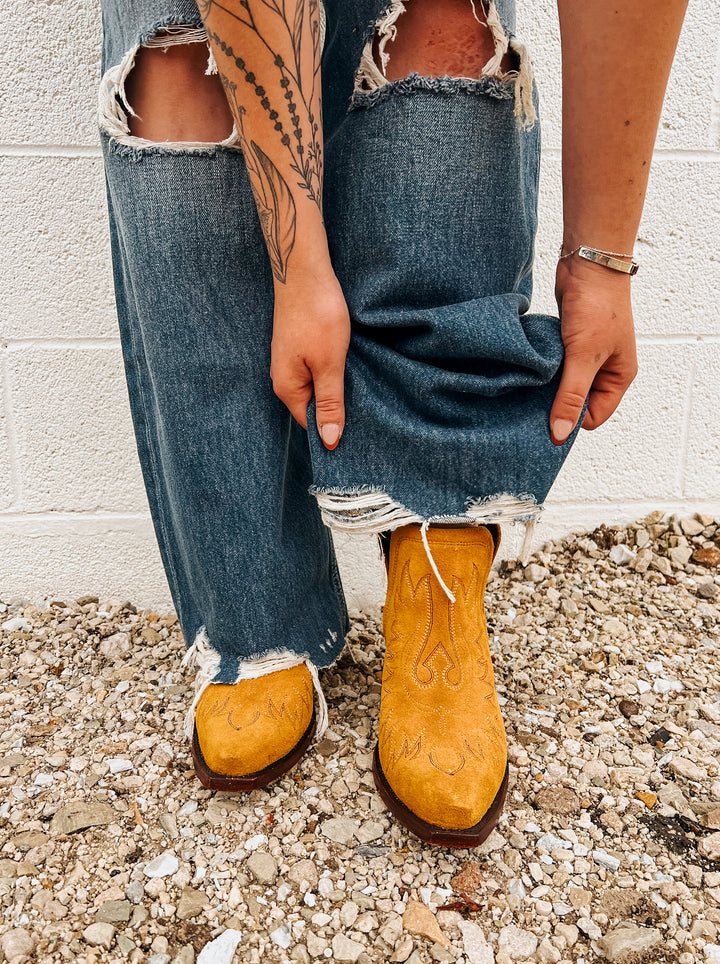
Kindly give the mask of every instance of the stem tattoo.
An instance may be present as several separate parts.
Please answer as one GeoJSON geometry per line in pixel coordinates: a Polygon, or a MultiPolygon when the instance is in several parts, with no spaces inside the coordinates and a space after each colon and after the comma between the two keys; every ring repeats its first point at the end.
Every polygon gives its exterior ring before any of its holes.
{"type": "Polygon", "coordinates": [[[228,77],[220,62],[219,69],[228,101],[233,112],[275,278],[282,283],[286,282],[288,260],[295,244],[297,210],[290,185],[271,158],[254,140],[247,138],[244,121],[247,111],[245,96],[252,92],[269,120],[288,159],[288,167],[297,177],[296,185],[322,212],[323,154],[320,121],[322,108],[319,77],[321,52],[319,0],[300,0],[294,8],[292,19],[288,14],[285,0],[200,0],[198,4],[210,41],[239,72],[244,82],[241,86],[228,77]],[[241,56],[213,29],[216,14],[220,11],[244,26],[265,48],[278,75],[283,100],[275,102],[241,56]],[[285,56],[270,44],[256,23],[256,15],[261,10],[276,18],[283,40],[282,51],[291,51],[291,56],[285,56]]]}

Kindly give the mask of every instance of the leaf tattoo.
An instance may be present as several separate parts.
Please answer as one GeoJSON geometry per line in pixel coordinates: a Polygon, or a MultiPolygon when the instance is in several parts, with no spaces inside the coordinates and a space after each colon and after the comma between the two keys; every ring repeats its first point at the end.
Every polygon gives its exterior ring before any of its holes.
{"type": "Polygon", "coordinates": [[[247,141],[243,120],[246,110],[237,104],[236,91],[237,85],[221,74],[221,79],[229,100],[235,109],[236,127],[245,159],[246,166],[270,260],[273,275],[281,284],[286,282],[288,260],[295,244],[296,226],[296,205],[286,181],[274,163],[255,141],[247,141]]]}
{"type": "Polygon", "coordinates": [[[251,140],[250,147],[258,162],[253,187],[261,223],[266,242],[274,276],[280,283],[285,283],[288,258],[294,247],[296,230],[296,205],[287,183],[274,163],[255,142],[251,140]]]}

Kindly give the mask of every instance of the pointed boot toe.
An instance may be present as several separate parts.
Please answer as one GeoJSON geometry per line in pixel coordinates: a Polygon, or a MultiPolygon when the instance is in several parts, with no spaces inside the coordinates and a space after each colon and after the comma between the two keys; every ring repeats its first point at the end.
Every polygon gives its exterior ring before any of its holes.
{"type": "Polygon", "coordinates": [[[312,678],[306,665],[300,665],[232,684],[210,684],[201,695],[196,709],[192,751],[196,773],[201,783],[210,790],[247,791],[267,785],[291,768],[302,756],[312,741],[315,729],[314,694],[312,678]]]}
{"type": "Polygon", "coordinates": [[[504,804],[508,778],[506,733],[496,692],[484,611],[485,585],[499,541],[498,527],[434,527],[428,531],[428,543],[435,565],[456,599],[452,603],[433,572],[418,526],[406,526],[391,533],[387,599],[384,612],[386,648],[381,699],[379,739],[374,761],[375,780],[382,798],[399,821],[424,841],[444,846],[478,847],[497,823],[504,804]]]}

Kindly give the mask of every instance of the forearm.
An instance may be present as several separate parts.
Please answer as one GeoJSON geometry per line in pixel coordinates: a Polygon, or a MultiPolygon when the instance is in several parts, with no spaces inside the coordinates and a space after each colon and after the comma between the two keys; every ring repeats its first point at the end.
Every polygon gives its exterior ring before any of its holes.
{"type": "Polygon", "coordinates": [[[599,0],[558,0],[562,42],[563,96],[563,176],[564,244],[566,252],[582,244],[624,253],[632,252],[643,208],[653,148],[669,73],[688,0],[616,0],[611,5],[599,0]]]}
{"type": "Polygon", "coordinates": [[[283,285],[309,271],[321,272],[330,266],[322,214],[323,150],[321,111],[320,66],[321,47],[318,0],[202,0],[199,6],[240,139],[276,283],[283,285]]]}

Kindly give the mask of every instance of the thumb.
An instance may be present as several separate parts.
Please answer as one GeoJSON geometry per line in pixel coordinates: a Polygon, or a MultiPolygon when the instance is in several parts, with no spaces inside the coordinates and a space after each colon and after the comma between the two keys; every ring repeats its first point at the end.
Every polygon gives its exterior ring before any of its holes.
{"type": "Polygon", "coordinates": [[[597,370],[595,360],[591,361],[585,356],[566,354],[561,381],[550,413],[550,429],[553,443],[557,445],[563,444],[573,431],[582,412],[585,401],[593,383],[597,370]]]}
{"type": "Polygon", "coordinates": [[[345,421],[344,396],[344,367],[329,369],[325,369],[321,372],[313,373],[316,421],[319,433],[325,445],[329,450],[333,450],[337,445],[343,430],[345,421]]]}

